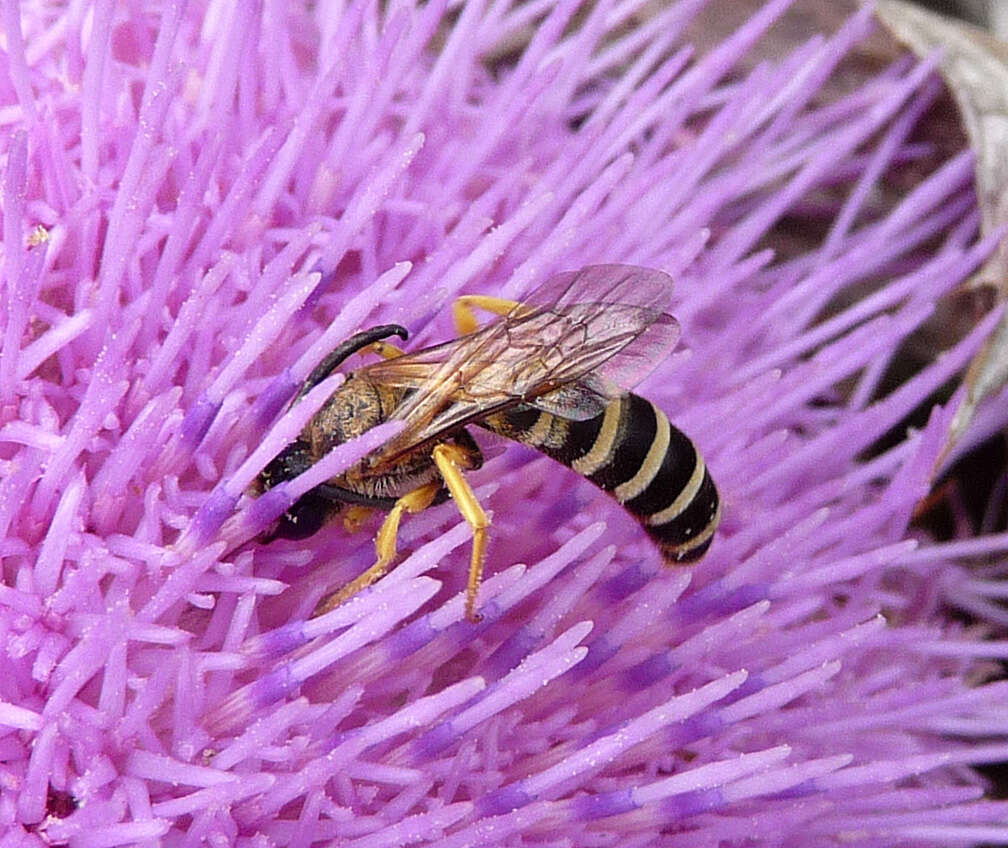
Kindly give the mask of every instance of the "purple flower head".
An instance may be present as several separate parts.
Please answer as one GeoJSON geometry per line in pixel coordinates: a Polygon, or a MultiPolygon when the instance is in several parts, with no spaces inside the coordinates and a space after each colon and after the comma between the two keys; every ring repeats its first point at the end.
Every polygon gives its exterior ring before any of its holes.
{"type": "Polygon", "coordinates": [[[3,282],[0,366],[0,845],[490,846],[963,845],[1008,841],[1008,806],[988,799],[976,766],[1008,758],[1008,685],[991,674],[1004,652],[1001,572],[969,573],[965,557],[1004,554],[1004,536],[933,545],[909,528],[915,507],[929,489],[959,397],[881,451],[878,440],[969,362],[1000,315],[992,314],[930,366],[887,394],[881,380],[898,347],[989,254],[996,240],[980,238],[969,153],[940,163],[890,209],[878,201],[887,174],[927,157],[910,133],[939,90],[931,64],[900,60],[838,100],[819,98],[823,82],[871,26],[870,9],[778,60],[744,71],[746,55],[789,4],[774,0],[711,52],[694,56],[682,33],[702,2],[679,0],[638,21],[643,2],[418,3],[175,3],[3,4],[3,282]],[[463,616],[470,533],[450,501],[403,520],[397,565],[382,581],[323,616],[309,617],[319,598],[372,564],[377,517],[352,534],[337,520],[306,540],[263,542],[261,537],[299,496],[352,464],[397,432],[390,423],[340,447],[308,472],[254,499],[249,487],[341,381],[335,375],[288,409],[301,382],[330,350],[360,328],[394,322],[410,328],[413,349],[453,337],[449,303],[462,292],[517,299],[555,272],[608,261],[658,268],[673,275],[681,346],[638,388],[699,444],[723,496],[723,525],[703,562],[670,570],[638,523],[576,473],[519,446],[497,451],[470,481],[494,520],[478,625],[463,616]],[[809,221],[823,236],[786,255],[768,248],[785,219],[809,221]],[[949,607],[965,608],[981,625],[956,624],[949,607]]]}

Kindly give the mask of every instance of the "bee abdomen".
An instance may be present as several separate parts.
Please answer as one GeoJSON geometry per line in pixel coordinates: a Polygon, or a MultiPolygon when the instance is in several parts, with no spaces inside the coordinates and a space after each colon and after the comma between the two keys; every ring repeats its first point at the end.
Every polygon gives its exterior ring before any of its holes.
{"type": "Polygon", "coordinates": [[[670,423],[666,415],[649,401],[629,392],[609,402],[603,413],[587,420],[573,421],[525,406],[493,417],[485,422],[488,428],[537,449],[572,468],[610,494],[634,515],[671,562],[688,562],[700,558],[708,548],[719,521],[720,509],[718,492],[700,454],[687,436],[670,423]]]}

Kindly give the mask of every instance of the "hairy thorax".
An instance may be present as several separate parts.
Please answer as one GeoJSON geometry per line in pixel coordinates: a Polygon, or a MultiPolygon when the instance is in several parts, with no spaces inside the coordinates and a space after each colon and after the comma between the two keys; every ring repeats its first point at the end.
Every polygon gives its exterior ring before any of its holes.
{"type": "MultiPolygon", "coordinates": [[[[407,390],[375,384],[351,374],[344,383],[312,418],[301,435],[301,440],[307,444],[313,462],[320,460],[337,446],[357,437],[389,419],[407,395],[407,390]]],[[[434,445],[428,445],[405,454],[396,461],[394,469],[377,475],[370,471],[368,457],[332,480],[331,484],[368,497],[383,498],[397,498],[439,477],[430,455],[434,445]]]]}

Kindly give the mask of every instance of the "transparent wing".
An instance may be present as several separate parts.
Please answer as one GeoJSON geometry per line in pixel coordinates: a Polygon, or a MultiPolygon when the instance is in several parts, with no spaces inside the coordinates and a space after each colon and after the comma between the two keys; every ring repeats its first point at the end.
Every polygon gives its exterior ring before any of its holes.
{"type": "MultiPolygon", "coordinates": [[[[598,376],[628,389],[646,377],[671,351],[679,337],[678,324],[669,316],[664,314],[669,308],[673,292],[673,280],[669,275],[659,270],[627,265],[608,264],[588,266],[576,271],[561,272],[524,296],[517,311],[562,313],[594,305],[610,305],[617,308],[591,317],[589,331],[605,334],[611,330],[618,330],[617,325],[635,308],[642,310],[637,314],[646,321],[649,316],[653,319],[643,334],[634,334],[634,338],[603,361],[590,366],[598,376]],[[607,317],[611,325],[605,327],[607,317]]],[[[623,327],[629,331],[636,322],[631,318],[623,327]]]]}
{"type": "Polygon", "coordinates": [[[537,397],[529,405],[557,416],[573,420],[583,420],[595,417],[603,412],[608,402],[620,394],[622,389],[609,381],[593,376],[586,376],[578,381],[537,397]]]}
{"type": "Polygon", "coordinates": [[[390,360],[366,366],[357,373],[372,382],[415,389],[392,417],[407,422],[403,431],[377,454],[373,467],[465,424],[519,403],[532,404],[569,418],[587,418],[598,414],[607,396],[640,380],[668,355],[678,338],[678,324],[662,310],[671,295],[671,279],[660,271],[609,264],[559,274],[528,295],[522,303],[498,321],[465,337],[390,360]]]}
{"type": "Polygon", "coordinates": [[[671,303],[673,288],[672,278],[662,271],[629,265],[607,264],[587,266],[578,270],[558,273],[522,297],[522,305],[529,307],[537,307],[548,310],[559,310],[578,303],[594,302],[599,303],[616,303],[648,309],[658,312],[665,312],[671,303]]]}

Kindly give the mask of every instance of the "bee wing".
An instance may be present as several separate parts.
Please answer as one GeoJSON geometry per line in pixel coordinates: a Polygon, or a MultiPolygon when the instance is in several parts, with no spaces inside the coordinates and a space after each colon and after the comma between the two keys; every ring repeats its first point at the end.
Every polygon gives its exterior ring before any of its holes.
{"type": "Polygon", "coordinates": [[[661,310],[671,294],[671,279],[661,272],[627,266],[593,266],[553,277],[497,322],[464,337],[391,360],[366,366],[359,371],[372,382],[415,389],[391,418],[405,421],[405,428],[375,456],[373,468],[445,433],[515,404],[534,404],[568,418],[589,418],[597,414],[619,386],[629,386],[641,379],[669,353],[678,338],[678,322],[661,310]]]}
{"type": "Polygon", "coordinates": [[[540,396],[527,405],[543,411],[570,420],[584,420],[596,417],[603,412],[608,402],[619,395],[622,391],[620,387],[608,381],[594,377],[587,377],[540,396]]]}
{"type": "Polygon", "coordinates": [[[561,272],[551,277],[538,287],[526,293],[521,302],[523,306],[556,311],[575,304],[589,302],[619,304],[644,308],[663,313],[670,307],[673,290],[673,280],[667,273],[658,270],[622,264],[589,265],[576,271],[561,272]]]}
{"type": "Polygon", "coordinates": [[[516,311],[533,315],[536,311],[566,315],[570,323],[582,322],[589,339],[582,349],[581,356],[571,355],[568,361],[568,371],[594,372],[600,385],[606,381],[613,383],[600,393],[603,398],[610,398],[617,387],[630,388],[642,380],[671,352],[679,338],[679,327],[675,319],[665,313],[670,306],[674,286],[672,278],[662,271],[630,265],[608,264],[588,266],[575,271],[560,272],[524,296],[516,311]],[[599,341],[598,348],[589,342],[599,341]]]}

